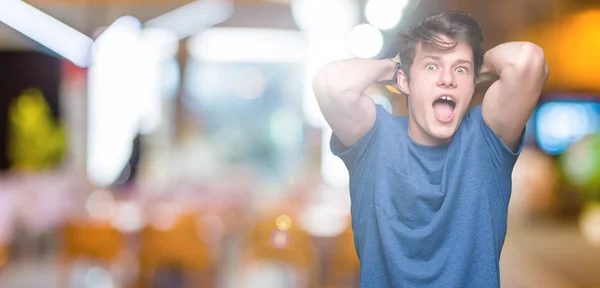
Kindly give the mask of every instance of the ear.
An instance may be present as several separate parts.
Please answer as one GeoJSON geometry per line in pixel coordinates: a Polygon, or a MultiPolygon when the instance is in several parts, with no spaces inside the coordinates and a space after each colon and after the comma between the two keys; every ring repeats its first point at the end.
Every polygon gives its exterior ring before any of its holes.
{"type": "Polygon", "coordinates": [[[397,82],[398,80],[398,87],[402,93],[406,95],[410,95],[409,85],[408,84],[408,80],[403,70],[399,70],[398,73],[397,82]]]}

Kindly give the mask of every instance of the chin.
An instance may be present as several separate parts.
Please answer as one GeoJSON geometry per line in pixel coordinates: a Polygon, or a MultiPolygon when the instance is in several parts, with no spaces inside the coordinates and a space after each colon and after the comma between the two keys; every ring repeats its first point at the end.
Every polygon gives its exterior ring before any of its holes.
{"type": "Polygon", "coordinates": [[[443,143],[448,142],[451,140],[454,135],[456,131],[456,126],[453,122],[452,124],[448,125],[439,126],[435,125],[431,127],[430,132],[430,136],[433,138],[438,140],[443,143]]]}

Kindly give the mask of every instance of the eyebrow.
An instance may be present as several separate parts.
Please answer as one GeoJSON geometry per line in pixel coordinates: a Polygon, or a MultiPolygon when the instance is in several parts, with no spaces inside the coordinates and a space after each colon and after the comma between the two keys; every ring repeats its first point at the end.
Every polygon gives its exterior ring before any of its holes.
{"type": "MultiPolygon", "coordinates": [[[[472,62],[467,60],[461,59],[457,59],[453,64],[453,66],[459,64],[469,64],[472,66],[473,66],[472,62]]],[[[441,60],[441,57],[437,56],[430,55],[426,55],[426,56],[421,57],[421,59],[430,58],[434,60],[439,61],[441,60]]]]}

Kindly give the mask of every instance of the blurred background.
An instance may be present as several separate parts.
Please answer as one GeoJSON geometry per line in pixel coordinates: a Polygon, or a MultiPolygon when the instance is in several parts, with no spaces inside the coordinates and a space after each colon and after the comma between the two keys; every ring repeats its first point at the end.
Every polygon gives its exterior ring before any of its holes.
{"type": "MultiPolygon", "coordinates": [[[[348,173],[342,162],[329,153],[330,130],[322,117],[310,88],[315,71],[326,62],[353,57],[369,58],[394,57],[397,52],[397,33],[428,14],[449,10],[466,10],[479,21],[486,34],[485,49],[507,41],[531,41],[543,47],[551,73],[540,101],[527,126],[526,145],[514,169],[508,233],[501,259],[502,287],[600,287],[600,83],[597,70],[600,65],[600,2],[596,0],[223,0],[0,0],[0,287],[358,287],[358,266],[349,219],[348,173]]],[[[390,87],[373,86],[366,93],[395,115],[406,115],[405,99],[390,87]]]]}

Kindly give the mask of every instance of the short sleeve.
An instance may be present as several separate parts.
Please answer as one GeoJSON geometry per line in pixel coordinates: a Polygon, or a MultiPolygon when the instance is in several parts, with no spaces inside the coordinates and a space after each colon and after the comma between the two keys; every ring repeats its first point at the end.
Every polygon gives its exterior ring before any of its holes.
{"type": "Polygon", "coordinates": [[[342,159],[349,171],[352,171],[357,164],[361,161],[372,147],[374,147],[381,129],[386,118],[392,116],[380,105],[376,105],[376,119],[372,128],[359,140],[353,145],[346,148],[333,132],[331,137],[330,144],[331,152],[336,156],[342,159]]]}
{"type": "Polygon", "coordinates": [[[526,128],[523,129],[516,151],[512,151],[495,133],[487,124],[483,119],[482,110],[482,106],[478,105],[471,110],[471,115],[479,124],[479,128],[486,143],[489,148],[492,159],[499,168],[510,169],[512,170],[512,168],[516,162],[519,155],[524,147],[526,128]]]}

